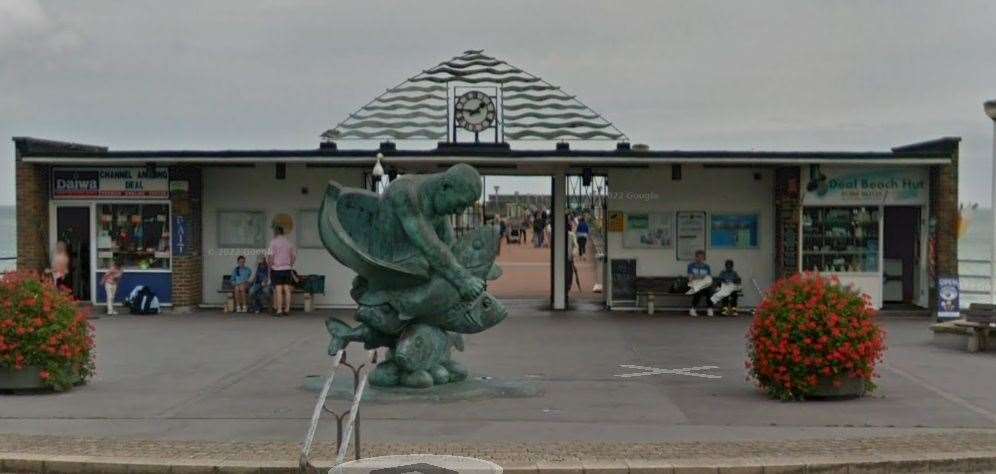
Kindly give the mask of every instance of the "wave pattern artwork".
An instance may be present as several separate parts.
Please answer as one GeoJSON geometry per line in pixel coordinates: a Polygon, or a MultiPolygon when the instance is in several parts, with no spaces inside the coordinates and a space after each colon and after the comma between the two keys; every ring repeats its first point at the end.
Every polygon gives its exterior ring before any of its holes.
{"type": "Polygon", "coordinates": [[[502,60],[483,54],[483,50],[470,50],[425,70],[379,95],[321,136],[327,139],[446,139],[449,130],[450,102],[449,92],[453,86],[493,86],[498,89],[499,122],[504,138],[512,140],[616,140],[628,141],[628,137],[610,122],[573,96],[566,93],[559,87],[502,60]]]}

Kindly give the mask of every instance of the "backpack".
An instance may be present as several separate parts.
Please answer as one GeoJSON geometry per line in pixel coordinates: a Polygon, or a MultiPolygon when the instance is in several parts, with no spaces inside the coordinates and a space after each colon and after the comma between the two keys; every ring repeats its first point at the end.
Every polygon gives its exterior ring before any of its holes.
{"type": "Polygon", "coordinates": [[[129,296],[125,301],[130,310],[130,313],[134,315],[151,315],[158,314],[159,310],[159,302],[157,297],[151,289],[143,285],[139,285],[134,288],[129,296]]]}

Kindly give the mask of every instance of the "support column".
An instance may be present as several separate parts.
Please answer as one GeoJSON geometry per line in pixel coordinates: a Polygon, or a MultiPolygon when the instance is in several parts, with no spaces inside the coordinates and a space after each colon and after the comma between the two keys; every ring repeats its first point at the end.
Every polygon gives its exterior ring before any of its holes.
{"type": "Polygon", "coordinates": [[[49,179],[49,168],[45,166],[22,162],[19,156],[16,158],[15,199],[17,226],[16,234],[17,242],[17,269],[41,272],[49,266],[48,250],[49,240],[49,205],[48,201],[49,179]]]}
{"type": "Polygon", "coordinates": [[[552,206],[551,215],[553,220],[552,235],[553,269],[552,267],[553,280],[552,309],[557,310],[567,309],[565,272],[566,266],[566,192],[566,174],[562,171],[558,171],[553,175],[552,192],[552,206]]]}
{"type": "Polygon", "coordinates": [[[197,307],[203,300],[203,283],[202,228],[202,195],[203,181],[201,168],[192,166],[172,166],[170,170],[170,179],[174,182],[186,182],[186,190],[179,188],[170,192],[174,225],[177,218],[182,218],[185,226],[185,248],[182,255],[172,255],[172,300],[174,312],[187,312],[197,307]]]}

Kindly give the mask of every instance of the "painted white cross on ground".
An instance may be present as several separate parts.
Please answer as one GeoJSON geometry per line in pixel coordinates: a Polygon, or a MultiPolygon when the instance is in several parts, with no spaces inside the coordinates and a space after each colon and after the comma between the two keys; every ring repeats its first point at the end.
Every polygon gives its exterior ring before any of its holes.
{"type": "Polygon", "coordinates": [[[720,375],[716,375],[701,373],[698,371],[720,368],[717,366],[703,366],[674,369],[667,369],[634,365],[619,365],[623,368],[642,370],[642,372],[629,373],[623,374],[618,374],[615,376],[624,378],[666,374],[677,375],[684,375],[696,377],[715,379],[722,378],[720,375]]]}

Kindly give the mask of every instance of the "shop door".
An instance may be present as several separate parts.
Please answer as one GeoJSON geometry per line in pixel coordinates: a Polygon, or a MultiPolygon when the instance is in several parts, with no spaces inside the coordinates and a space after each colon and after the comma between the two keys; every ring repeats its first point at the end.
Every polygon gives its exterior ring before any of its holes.
{"type": "Polygon", "coordinates": [[[884,210],[883,273],[883,302],[914,304],[918,300],[918,290],[917,283],[920,267],[920,207],[888,206],[884,210]]]}
{"type": "MultiPolygon", "coordinates": [[[[91,270],[90,266],[91,258],[90,251],[91,219],[89,206],[57,206],[56,211],[56,227],[55,242],[61,241],[65,243],[70,258],[69,277],[69,284],[74,296],[80,301],[89,301],[91,292],[91,270]]],[[[57,247],[53,244],[53,251],[57,247]]]]}

